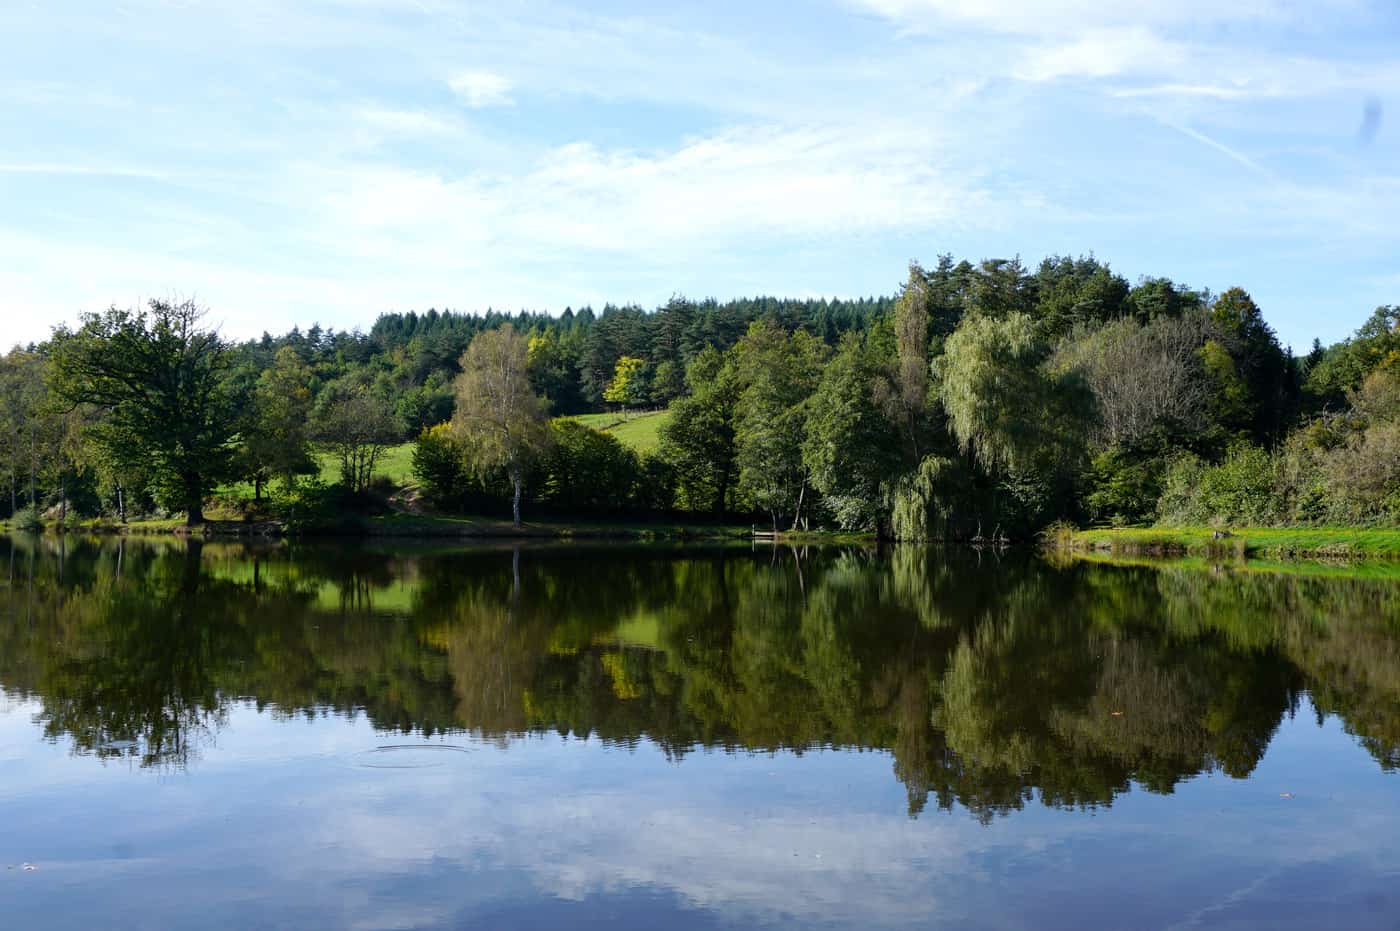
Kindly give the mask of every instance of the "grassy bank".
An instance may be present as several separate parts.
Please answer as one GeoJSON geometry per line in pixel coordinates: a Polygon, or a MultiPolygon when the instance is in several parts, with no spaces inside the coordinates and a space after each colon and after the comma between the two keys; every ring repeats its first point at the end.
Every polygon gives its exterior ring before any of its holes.
{"type": "MultiPolygon", "coordinates": [[[[447,517],[392,513],[378,516],[350,516],[329,526],[304,528],[297,536],[464,538],[500,540],[525,539],[728,540],[748,540],[751,528],[726,525],[631,521],[532,521],[517,529],[509,521],[485,517],[447,517]]],[[[68,525],[68,532],[96,534],[163,535],[192,533],[203,536],[226,537],[281,536],[283,528],[272,522],[251,523],[232,519],[220,520],[217,511],[206,524],[192,530],[185,527],[183,519],[132,520],[125,524],[106,519],[82,521],[68,525]]],[[[3,521],[0,529],[11,530],[3,521]]],[[[58,529],[50,524],[45,531],[58,529]]]]}
{"type": "Polygon", "coordinates": [[[1400,558],[1400,528],[1358,528],[1336,527],[1297,528],[1235,528],[1222,538],[1216,539],[1216,529],[1208,527],[1149,527],[1137,528],[1081,530],[1055,537],[1055,544],[1068,549],[1136,554],[1181,554],[1200,555],[1220,552],[1271,558],[1320,557],[1337,558],[1400,558]]]}

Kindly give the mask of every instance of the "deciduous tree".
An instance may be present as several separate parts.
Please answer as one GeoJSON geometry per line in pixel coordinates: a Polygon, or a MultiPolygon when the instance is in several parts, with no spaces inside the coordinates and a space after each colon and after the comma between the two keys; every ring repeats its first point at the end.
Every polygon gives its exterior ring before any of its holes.
{"type": "Polygon", "coordinates": [[[513,487],[513,521],[518,528],[521,524],[520,507],[525,470],[532,459],[548,446],[547,401],[532,392],[528,372],[528,347],[526,338],[508,324],[498,329],[477,335],[461,359],[462,372],[456,383],[456,407],[452,423],[455,433],[465,445],[478,468],[505,467],[513,487]]]}
{"type": "Polygon", "coordinates": [[[143,458],[149,462],[165,495],[186,512],[188,525],[202,524],[204,495],[219,481],[231,475],[234,451],[235,413],[221,379],[228,361],[225,344],[214,330],[201,327],[204,310],[192,301],[177,303],[153,299],[146,310],[111,309],[102,314],[86,313],[78,330],[56,329],[53,344],[54,384],[57,395],[68,405],[90,404],[106,413],[102,424],[92,432],[95,440],[118,462],[131,462],[143,458]]]}

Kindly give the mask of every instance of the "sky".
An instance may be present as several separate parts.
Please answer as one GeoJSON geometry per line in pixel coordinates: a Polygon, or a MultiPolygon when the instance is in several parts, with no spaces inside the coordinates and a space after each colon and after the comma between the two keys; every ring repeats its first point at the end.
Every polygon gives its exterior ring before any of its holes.
{"type": "Polygon", "coordinates": [[[413,0],[75,0],[65,3],[0,1],[0,347],[37,339],[81,313],[163,297],[196,298],[232,339],[312,325],[368,329],[380,312],[453,308],[561,311],[568,306],[770,294],[799,297],[893,294],[912,260],[1093,253],[1130,279],[1156,274],[1217,292],[1238,284],[1251,292],[1284,341],[1297,349],[1346,337],[1380,304],[1400,303],[1400,7],[1392,0],[1143,0],[1128,5],[1075,0],[865,0],[676,3],[413,0]]]}

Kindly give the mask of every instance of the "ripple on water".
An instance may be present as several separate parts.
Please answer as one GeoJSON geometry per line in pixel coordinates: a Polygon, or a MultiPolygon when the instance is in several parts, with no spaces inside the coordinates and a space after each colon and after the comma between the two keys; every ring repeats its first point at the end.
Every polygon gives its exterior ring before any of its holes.
{"type": "Polygon", "coordinates": [[[438,743],[383,745],[354,754],[351,761],[358,767],[376,769],[420,769],[442,767],[453,761],[453,754],[469,754],[472,748],[458,745],[438,743]]]}

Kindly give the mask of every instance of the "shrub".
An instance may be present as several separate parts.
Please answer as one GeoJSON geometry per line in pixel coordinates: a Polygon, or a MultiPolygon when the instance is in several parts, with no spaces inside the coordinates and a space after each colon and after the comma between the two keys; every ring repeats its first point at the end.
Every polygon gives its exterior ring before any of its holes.
{"type": "Polygon", "coordinates": [[[449,426],[444,423],[423,430],[415,442],[412,458],[412,473],[428,502],[435,507],[449,509],[458,506],[474,485],[462,449],[451,435],[449,426]]]}
{"type": "Polygon", "coordinates": [[[1287,519],[1278,494],[1273,457],[1265,450],[1256,446],[1242,445],[1231,449],[1224,461],[1216,465],[1207,465],[1194,455],[1186,454],[1174,460],[1168,468],[1159,505],[1159,522],[1168,525],[1186,525],[1197,524],[1218,525],[1237,524],[1260,526],[1281,522],[1287,519]]]}
{"type": "Polygon", "coordinates": [[[35,532],[43,529],[43,523],[36,509],[28,507],[17,510],[10,518],[10,524],[14,529],[29,532],[35,532]]]}

